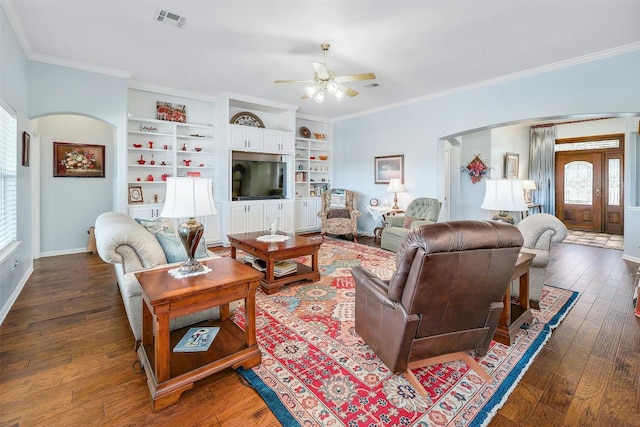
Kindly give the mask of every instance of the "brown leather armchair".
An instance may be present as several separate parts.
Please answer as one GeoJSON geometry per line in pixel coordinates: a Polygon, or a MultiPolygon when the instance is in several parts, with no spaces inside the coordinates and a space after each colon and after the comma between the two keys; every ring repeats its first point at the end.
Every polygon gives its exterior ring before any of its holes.
{"type": "Polygon", "coordinates": [[[403,373],[416,389],[424,394],[424,389],[409,369],[461,359],[486,380],[490,377],[470,355],[482,356],[486,354],[501,314],[506,289],[510,281],[524,238],[514,225],[490,221],[454,221],[424,225],[411,230],[403,240],[396,254],[396,271],[389,282],[385,282],[363,267],[356,267],[351,270],[356,283],[355,310],[355,329],[393,373],[403,373]]]}

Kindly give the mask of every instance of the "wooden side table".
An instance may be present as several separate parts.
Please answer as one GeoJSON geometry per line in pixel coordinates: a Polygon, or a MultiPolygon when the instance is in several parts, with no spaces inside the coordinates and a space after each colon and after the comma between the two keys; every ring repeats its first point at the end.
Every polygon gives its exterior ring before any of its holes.
{"type": "Polygon", "coordinates": [[[531,322],[534,317],[529,305],[529,269],[535,255],[526,253],[520,253],[517,262],[503,301],[504,305],[498,325],[494,334],[494,340],[509,346],[515,341],[515,337],[522,324],[531,322]],[[519,304],[511,304],[511,282],[519,278],[519,304]]]}
{"type": "Polygon", "coordinates": [[[193,387],[194,382],[228,367],[237,368],[241,366],[248,369],[261,363],[261,353],[257,345],[255,329],[255,293],[263,274],[231,258],[225,257],[204,262],[213,272],[179,279],[173,278],[168,272],[169,268],[139,272],[135,274],[142,288],[143,305],[142,344],[138,349],[138,355],[147,377],[153,411],[158,411],[176,403],[183,392],[193,387]],[[173,352],[173,348],[190,328],[188,327],[173,331],[169,329],[170,319],[215,307],[220,306],[220,319],[207,321],[206,326],[219,326],[220,330],[208,350],[203,352],[173,352]],[[229,303],[244,298],[245,308],[245,331],[238,327],[230,318],[229,303]]]}

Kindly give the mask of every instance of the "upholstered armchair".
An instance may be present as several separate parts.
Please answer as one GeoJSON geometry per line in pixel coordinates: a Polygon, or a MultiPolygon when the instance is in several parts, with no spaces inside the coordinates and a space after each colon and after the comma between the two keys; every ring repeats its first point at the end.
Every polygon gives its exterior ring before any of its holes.
{"type": "MultiPolygon", "coordinates": [[[[530,215],[526,217],[516,225],[524,237],[524,243],[522,248],[522,252],[530,253],[536,255],[532,262],[529,272],[529,295],[530,305],[532,308],[539,309],[539,303],[545,278],[546,268],[550,260],[552,243],[562,242],[567,237],[567,228],[559,219],[549,214],[542,213],[530,215]]],[[[511,295],[518,296],[519,287],[513,284],[511,295]]]]}
{"type": "Polygon", "coordinates": [[[324,240],[325,234],[342,235],[352,235],[353,240],[357,242],[357,220],[361,217],[361,213],[357,209],[357,194],[353,191],[342,189],[331,189],[324,192],[321,196],[321,211],[317,213],[321,221],[321,235],[324,240]]]}
{"type": "Polygon", "coordinates": [[[396,253],[396,272],[387,283],[362,266],[351,269],[356,284],[355,297],[355,330],[393,373],[403,373],[416,389],[424,394],[424,389],[409,369],[462,359],[486,381],[490,377],[471,355],[482,356],[486,354],[500,318],[506,289],[509,285],[523,240],[522,235],[514,225],[489,221],[453,221],[430,224],[409,231],[396,253]]]}
{"type": "Polygon", "coordinates": [[[405,211],[404,215],[387,216],[387,225],[383,230],[381,236],[381,248],[396,252],[403,238],[411,229],[419,226],[436,222],[438,218],[441,207],[441,202],[433,198],[417,198],[410,202],[405,211]]]}

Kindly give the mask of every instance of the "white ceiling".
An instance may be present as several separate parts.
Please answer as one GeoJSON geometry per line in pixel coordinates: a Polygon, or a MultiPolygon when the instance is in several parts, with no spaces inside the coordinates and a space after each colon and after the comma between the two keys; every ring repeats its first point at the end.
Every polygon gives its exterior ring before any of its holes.
{"type": "Polygon", "coordinates": [[[29,58],[128,76],[133,83],[175,89],[211,98],[227,91],[299,106],[299,112],[330,118],[343,117],[516,75],[553,68],[619,52],[640,49],[640,0],[535,0],[354,1],[320,1],[114,0],[0,0],[29,58]],[[364,88],[370,81],[353,82],[347,85],[360,92],[360,96],[318,104],[311,100],[301,100],[304,84],[273,84],[275,79],[309,79],[313,77],[312,62],[322,62],[320,46],[324,41],[332,44],[326,64],[338,74],[375,72],[379,88],[364,88]],[[158,7],[187,18],[184,28],[155,20],[158,7]]]}

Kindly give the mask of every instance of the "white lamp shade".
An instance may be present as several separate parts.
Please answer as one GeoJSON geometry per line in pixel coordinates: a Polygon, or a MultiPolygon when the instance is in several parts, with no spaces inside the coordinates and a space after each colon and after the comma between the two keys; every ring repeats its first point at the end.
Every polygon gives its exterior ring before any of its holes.
{"type": "Polygon", "coordinates": [[[485,197],[480,208],[485,209],[499,211],[527,211],[528,208],[524,199],[523,188],[523,181],[519,180],[485,180],[486,188],[485,197]]]}
{"type": "Polygon", "coordinates": [[[217,214],[215,207],[211,187],[211,179],[207,178],[187,177],[168,177],[166,184],[166,197],[165,202],[161,216],[172,218],[190,218],[198,216],[205,216],[217,214]]]}
{"type": "Polygon", "coordinates": [[[526,190],[536,190],[537,188],[534,180],[524,180],[523,183],[523,189],[526,190]]]}
{"type": "Polygon", "coordinates": [[[387,189],[388,192],[404,192],[405,190],[400,178],[394,178],[390,179],[389,185],[387,189]]]}

